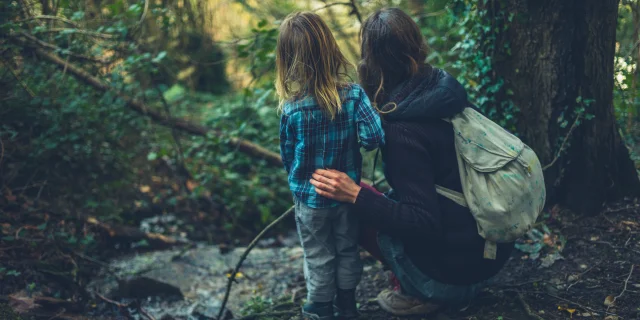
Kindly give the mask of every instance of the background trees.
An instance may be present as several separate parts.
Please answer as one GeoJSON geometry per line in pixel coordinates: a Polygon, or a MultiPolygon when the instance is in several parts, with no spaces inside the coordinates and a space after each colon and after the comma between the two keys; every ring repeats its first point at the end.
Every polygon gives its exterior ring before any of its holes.
{"type": "MultiPolygon", "coordinates": [[[[456,75],[468,88],[472,100],[491,117],[519,135],[536,150],[545,166],[552,204],[559,203],[579,212],[598,212],[603,201],[637,194],[638,182],[634,164],[638,116],[637,79],[639,13],[637,1],[551,1],[444,0],[395,2],[269,1],[137,1],[21,0],[1,3],[2,21],[0,140],[4,151],[0,160],[3,209],[17,202],[45,201],[63,212],[80,212],[121,224],[137,225],[144,219],[159,215],[174,215],[182,227],[157,226],[154,230],[214,241],[219,235],[248,234],[272,220],[289,205],[290,197],[278,159],[276,100],[272,89],[275,39],[279,21],[292,10],[315,10],[328,20],[345,51],[355,63],[358,53],[359,19],[382,6],[399,5],[415,16],[432,49],[427,61],[456,75]]],[[[365,177],[372,178],[371,155],[365,167],[365,177]]]]}

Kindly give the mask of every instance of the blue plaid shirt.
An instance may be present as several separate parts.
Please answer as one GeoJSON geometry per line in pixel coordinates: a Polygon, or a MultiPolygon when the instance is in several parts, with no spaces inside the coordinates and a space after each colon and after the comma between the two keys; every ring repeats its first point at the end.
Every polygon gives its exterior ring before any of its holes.
{"type": "Polygon", "coordinates": [[[356,182],[360,183],[361,175],[362,157],[358,147],[362,147],[366,150],[373,150],[384,144],[384,135],[379,116],[362,88],[355,84],[351,84],[340,90],[343,103],[341,112],[332,120],[326,116],[313,97],[306,97],[302,99],[287,101],[284,106],[280,126],[280,150],[285,169],[288,173],[288,179],[291,190],[296,200],[312,208],[325,208],[337,206],[341,203],[318,195],[309,181],[312,177],[312,173],[318,168],[333,169],[344,172],[356,182]]]}

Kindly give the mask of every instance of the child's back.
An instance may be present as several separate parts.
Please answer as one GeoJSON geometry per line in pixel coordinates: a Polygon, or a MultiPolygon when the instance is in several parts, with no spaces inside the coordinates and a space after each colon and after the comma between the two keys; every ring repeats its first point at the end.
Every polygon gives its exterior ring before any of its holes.
{"type": "Polygon", "coordinates": [[[281,145],[282,157],[289,175],[288,179],[291,190],[297,200],[312,208],[325,208],[338,206],[338,202],[318,195],[309,181],[313,172],[317,169],[333,169],[347,173],[355,182],[360,183],[362,158],[359,150],[360,146],[368,150],[376,149],[383,140],[383,133],[378,115],[371,106],[369,100],[361,87],[355,84],[348,84],[339,89],[342,102],[342,109],[332,120],[318,104],[315,98],[310,96],[300,99],[289,101],[284,104],[281,122],[281,145]]]}
{"type": "Polygon", "coordinates": [[[310,182],[315,169],[334,169],[346,172],[354,181],[359,181],[362,161],[359,151],[360,145],[371,150],[383,143],[383,133],[379,118],[360,86],[346,83],[343,78],[349,64],[340,51],[334,38],[325,23],[315,13],[297,13],[289,16],[281,24],[276,51],[276,63],[277,73],[276,88],[281,99],[282,115],[280,129],[280,142],[282,159],[288,174],[289,184],[295,199],[295,214],[297,227],[304,253],[304,270],[308,293],[307,302],[303,308],[304,317],[316,320],[333,320],[332,300],[337,297],[338,313],[344,318],[354,318],[358,316],[355,298],[355,289],[360,280],[362,269],[357,245],[359,228],[356,216],[349,213],[349,206],[319,196],[310,182]]]}

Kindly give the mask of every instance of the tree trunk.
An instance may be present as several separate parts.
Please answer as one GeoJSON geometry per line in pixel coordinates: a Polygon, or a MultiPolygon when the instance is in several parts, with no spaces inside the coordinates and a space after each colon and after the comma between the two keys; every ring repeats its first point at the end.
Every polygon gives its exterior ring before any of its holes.
{"type": "Polygon", "coordinates": [[[604,202],[617,199],[623,196],[640,194],[640,181],[628,151],[618,132],[613,109],[614,61],[618,0],[515,0],[487,6],[488,11],[505,10],[514,17],[506,31],[500,31],[496,48],[508,43],[511,49],[511,55],[498,55],[494,64],[496,75],[503,78],[508,88],[513,91],[512,100],[519,109],[517,129],[523,140],[535,150],[543,164],[551,163],[558,153],[565,138],[567,142],[564,149],[557,161],[545,171],[548,195],[546,203],[558,203],[578,212],[593,213],[600,212],[604,202]],[[581,117],[572,133],[567,136],[577,117],[581,117]],[[569,125],[561,126],[565,119],[569,125]],[[580,108],[587,110],[580,114],[580,108]],[[558,121],[563,114],[564,120],[558,121]],[[591,121],[589,115],[595,116],[591,121]]]}

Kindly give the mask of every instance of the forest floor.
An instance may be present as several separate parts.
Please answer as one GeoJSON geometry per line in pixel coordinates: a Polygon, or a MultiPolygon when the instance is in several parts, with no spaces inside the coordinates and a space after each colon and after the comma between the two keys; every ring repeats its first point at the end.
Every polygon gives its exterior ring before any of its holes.
{"type": "MultiPolygon", "coordinates": [[[[630,200],[603,209],[601,214],[589,218],[553,208],[538,227],[545,237],[521,242],[506,266],[496,278],[495,283],[470,305],[462,310],[444,310],[436,314],[408,319],[607,319],[640,319],[640,224],[638,218],[640,204],[630,200]]],[[[116,301],[95,295],[90,280],[101,280],[109,274],[118,259],[108,264],[62,248],[60,244],[43,242],[19,243],[15,240],[0,245],[0,262],[15,267],[14,276],[0,273],[0,319],[19,319],[13,312],[23,313],[22,319],[158,319],[214,319],[205,315],[183,317],[162,312],[168,303],[151,303],[149,298],[116,301]],[[66,286],[81,286],[83,293],[68,297],[59,294],[71,290],[66,286]],[[45,244],[52,247],[45,254],[33,255],[45,244]],[[33,274],[34,283],[18,277],[33,274]],[[71,266],[72,274],[62,271],[71,266]]],[[[280,236],[266,241],[252,252],[241,270],[246,275],[234,286],[231,304],[237,319],[284,319],[297,319],[298,307],[304,294],[300,250],[294,242],[281,240],[286,237],[280,236]],[[261,317],[250,317],[258,312],[261,317]]],[[[169,264],[163,271],[144,269],[144,280],[153,277],[165,283],[147,282],[155,287],[148,290],[183,290],[183,300],[189,300],[192,288],[195,296],[206,290],[213,292],[204,299],[218,299],[224,292],[225,275],[244,249],[205,245],[199,247],[166,249],[145,253],[138,252],[132,256],[147,264],[158,266],[159,256],[169,264]]],[[[376,294],[388,287],[387,272],[369,256],[363,255],[366,263],[364,277],[357,292],[363,319],[398,319],[381,310],[375,301],[376,294]]],[[[34,235],[45,227],[33,226],[34,235]]]]}
{"type": "MultiPolygon", "coordinates": [[[[489,320],[526,319],[640,319],[640,228],[637,203],[629,202],[606,208],[602,214],[592,217],[585,217],[565,212],[556,212],[547,221],[550,229],[557,231],[565,238],[566,246],[561,253],[562,258],[557,260],[550,267],[541,267],[542,253],[539,259],[533,260],[525,253],[516,251],[506,266],[496,278],[495,283],[470,305],[462,310],[445,310],[437,314],[412,319],[485,319],[489,320]]],[[[381,309],[375,301],[377,293],[388,287],[387,276],[380,267],[373,272],[366,272],[359,289],[362,319],[408,319],[392,317],[381,309]]]]}
{"type": "MultiPolygon", "coordinates": [[[[566,239],[566,245],[561,254],[563,258],[556,261],[549,267],[541,267],[540,259],[532,260],[524,253],[517,251],[496,279],[495,284],[464,310],[446,310],[439,314],[414,319],[600,319],[640,319],[640,229],[636,204],[630,203],[606,209],[601,215],[587,218],[563,212],[549,223],[549,227],[560,232],[566,239]]],[[[362,281],[362,301],[371,301],[362,308],[363,319],[396,319],[383,312],[372,300],[376,293],[388,286],[385,277],[375,274],[362,281]]]]}

